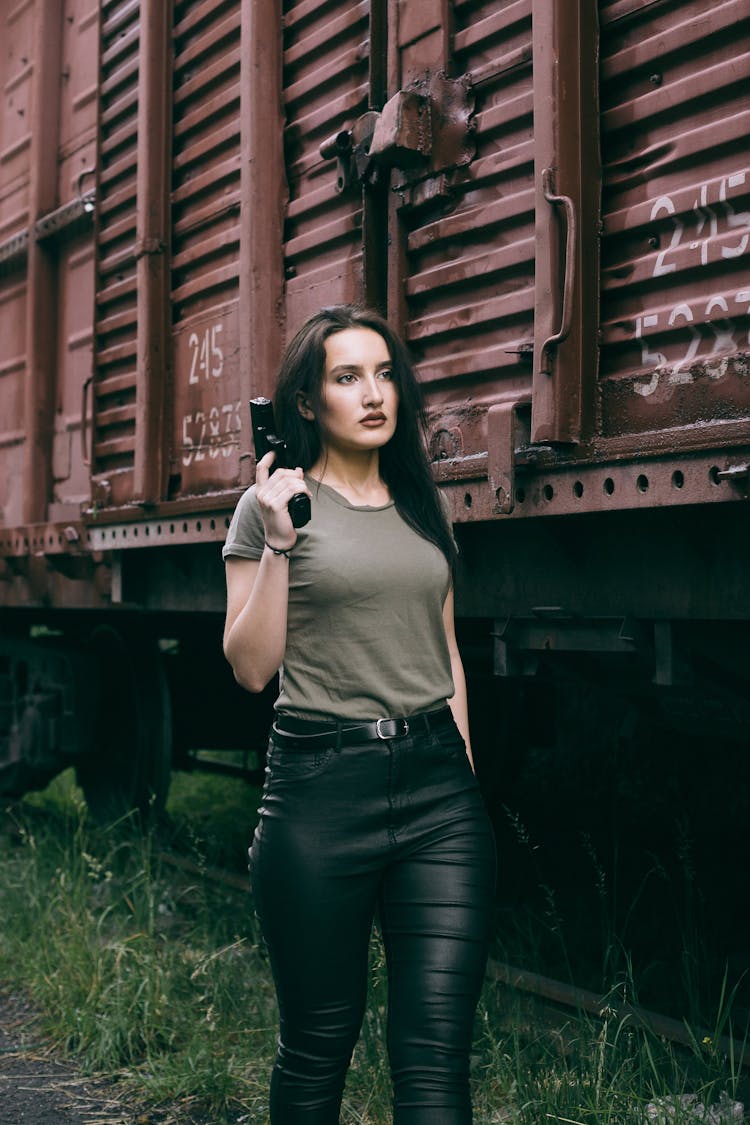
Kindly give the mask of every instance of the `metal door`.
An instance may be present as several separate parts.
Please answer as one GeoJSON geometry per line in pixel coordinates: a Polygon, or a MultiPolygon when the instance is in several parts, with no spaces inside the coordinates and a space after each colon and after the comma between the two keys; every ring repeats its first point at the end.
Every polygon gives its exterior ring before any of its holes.
{"type": "Polygon", "coordinates": [[[384,4],[262,0],[105,0],[101,20],[96,252],[95,376],[92,394],[92,474],[95,506],[133,507],[133,514],[207,493],[230,492],[249,479],[251,464],[247,399],[270,390],[285,337],[315,308],[327,303],[378,299],[375,291],[384,275],[386,196],[376,185],[338,180],[328,147],[374,104],[382,104],[385,80],[384,4]]]}
{"type": "Polygon", "coordinates": [[[385,232],[382,222],[385,196],[364,175],[358,162],[369,135],[369,111],[382,107],[385,90],[385,0],[316,2],[312,0],[287,0],[284,6],[283,74],[284,150],[288,197],[286,204],[284,242],[285,306],[288,332],[293,332],[305,318],[322,306],[368,299],[373,304],[383,303],[375,260],[384,266],[385,232]]]}
{"type": "Polygon", "coordinates": [[[528,444],[572,448],[591,438],[596,369],[599,189],[597,131],[596,14],[594,0],[572,5],[557,0],[427,0],[419,4],[390,3],[387,12],[387,99],[380,112],[359,117],[350,130],[355,170],[366,184],[387,185],[387,312],[413,349],[435,431],[432,452],[438,475],[451,491],[455,519],[483,518],[513,509],[513,463],[519,430],[528,444]]]}
{"type": "Polygon", "coordinates": [[[601,402],[601,433],[612,452],[636,448],[688,449],[747,437],[750,414],[748,313],[750,309],[750,171],[747,139],[750,129],[747,89],[750,78],[750,8],[741,0],[707,4],[704,0],[687,0],[667,6],[610,0],[602,3],[602,141],[604,165],[601,402]]]}
{"type": "Polygon", "coordinates": [[[140,37],[139,6],[126,0],[106,0],[101,4],[98,147],[97,156],[95,246],[94,373],[92,391],[91,466],[94,483],[93,502],[103,505],[122,503],[132,496],[136,432],[137,338],[136,201],[139,46],[140,37]]]}

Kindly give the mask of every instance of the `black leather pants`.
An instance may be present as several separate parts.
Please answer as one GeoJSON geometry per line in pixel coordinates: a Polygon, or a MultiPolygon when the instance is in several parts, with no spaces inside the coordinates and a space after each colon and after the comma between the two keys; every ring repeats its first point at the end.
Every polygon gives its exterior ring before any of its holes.
{"type": "Polygon", "coordinates": [[[492,831],[457,728],[450,717],[432,732],[349,747],[332,736],[330,744],[310,749],[298,740],[272,734],[260,820],[249,855],[255,902],[270,955],[280,1010],[279,1050],[271,1081],[271,1125],[337,1125],[347,1067],[360,1030],[366,1001],[369,939],[374,913],[378,913],[387,961],[389,997],[387,1043],[394,1089],[394,1125],[469,1125],[472,1119],[468,1077],[473,1019],[485,968],[493,907],[495,852],[492,831]]]}

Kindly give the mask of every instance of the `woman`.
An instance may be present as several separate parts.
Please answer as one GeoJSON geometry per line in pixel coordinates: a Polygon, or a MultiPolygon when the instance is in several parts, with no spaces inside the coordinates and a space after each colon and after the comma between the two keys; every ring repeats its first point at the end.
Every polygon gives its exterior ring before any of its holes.
{"type": "Polygon", "coordinates": [[[473,774],[463,671],[455,639],[451,574],[455,546],[433,483],[424,447],[419,389],[404,348],[385,321],[369,311],[343,306],[321,310],[306,323],[286,350],[277,387],[276,420],[297,468],[272,472],[273,452],[257,465],[256,483],[239,502],[224,549],[229,602],[223,647],[240,685],[257,692],[282,668],[260,817],[250,853],[253,891],[274,974],[280,1013],[280,1036],[270,1095],[272,1125],[336,1125],[349,1059],[359,1034],[366,998],[369,936],[376,913],[384,944],[389,982],[388,1045],[396,1125],[465,1125],[472,1120],[468,1076],[473,1019],[486,961],[494,886],[494,841],[473,774]],[[313,518],[300,532],[293,527],[287,505],[295,492],[309,495],[313,518]]]}

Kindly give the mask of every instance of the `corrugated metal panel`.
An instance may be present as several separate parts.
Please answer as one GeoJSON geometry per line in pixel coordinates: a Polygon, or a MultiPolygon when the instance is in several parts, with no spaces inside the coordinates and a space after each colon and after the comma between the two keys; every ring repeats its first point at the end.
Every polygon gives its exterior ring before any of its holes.
{"type": "Polygon", "coordinates": [[[596,0],[533,0],[536,222],[533,380],[530,431],[531,443],[569,450],[586,442],[594,432],[598,349],[600,202],[598,23],[596,0]]]}
{"type": "Polygon", "coordinates": [[[81,505],[90,499],[89,467],[85,464],[81,431],[83,389],[92,372],[93,339],[91,319],[94,302],[93,251],[91,236],[87,235],[66,243],[60,248],[58,284],[59,297],[58,314],[57,379],[53,447],[53,494],[47,517],[54,521],[78,516],[81,505]]]}
{"type": "Polygon", "coordinates": [[[139,0],[105,0],[101,7],[100,38],[100,90],[97,188],[95,345],[94,354],[95,369],[92,474],[109,482],[100,495],[103,502],[123,503],[132,495],[132,473],[134,454],[137,317],[136,312],[136,160],[138,92],[139,0]]]}
{"type": "Polygon", "coordinates": [[[330,161],[323,160],[319,150],[322,142],[348,126],[368,108],[369,3],[340,0],[288,0],[284,7],[284,98],[286,114],[285,144],[289,195],[285,249],[287,284],[287,316],[289,332],[294,331],[304,319],[322,305],[362,299],[361,193],[355,190],[336,193],[336,174],[330,161]]]}
{"type": "MultiPolygon", "coordinates": [[[[0,88],[2,95],[0,106],[0,241],[10,238],[29,226],[30,130],[34,3],[6,6],[0,22],[2,46],[0,53],[0,88]]],[[[0,516],[4,525],[13,525],[22,521],[23,501],[24,384],[27,366],[26,345],[26,285],[25,260],[9,270],[5,267],[0,275],[0,471],[0,516]]]]}
{"type": "Polygon", "coordinates": [[[0,240],[11,234],[25,221],[22,212],[25,195],[16,191],[21,181],[28,182],[31,138],[30,130],[33,60],[34,0],[28,2],[5,6],[5,12],[1,20],[3,49],[0,53],[0,88],[2,92],[2,116],[0,120],[0,240]]]}
{"type": "MultiPolygon", "coordinates": [[[[53,495],[49,508],[49,520],[69,518],[78,514],[82,503],[89,500],[89,468],[84,462],[81,433],[83,387],[92,373],[93,356],[94,258],[92,235],[89,231],[73,241],[66,240],[58,249],[58,333],[56,395],[53,446],[53,495]]],[[[66,4],[62,46],[63,74],[61,84],[58,199],[64,204],[93,187],[96,159],[98,8],[90,0],[69,0],[66,4]]]]}
{"type": "Polygon", "coordinates": [[[174,92],[172,214],[172,283],[174,363],[175,367],[174,456],[171,468],[171,494],[194,493],[227,486],[239,477],[238,439],[241,422],[239,392],[239,323],[238,308],[240,221],[240,0],[185,0],[174,6],[174,92]]]}
{"type": "Polygon", "coordinates": [[[530,349],[533,338],[534,278],[534,174],[531,0],[463,0],[455,4],[454,75],[469,74],[475,96],[476,156],[469,165],[454,172],[429,205],[405,211],[408,321],[406,331],[431,410],[440,416],[433,456],[464,460],[487,450],[486,409],[490,404],[529,392],[531,378],[530,349]]]}
{"type": "Polygon", "coordinates": [[[750,75],[750,12],[746,0],[682,0],[678,3],[645,3],[632,0],[600,2],[602,107],[601,132],[604,172],[602,278],[601,434],[637,449],[648,432],[668,430],[663,447],[708,443],[705,425],[750,418],[750,254],[750,111],[747,94],[750,75]]]}
{"type": "Polygon", "coordinates": [[[13,526],[22,522],[23,500],[24,388],[26,368],[26,296],[27,290],[25,274],[19,269],[3,275],[0,287],[0,338],[2,345],[0,361],[0,520],[4,526],[13,526]]]}
{"type": "Polygon", "coordinates": [[[58,198],[63,203],[75,198],[81,189],[89,191],[94,185],[93,173],[96,162],[97,74],[98,7],[89,0],[66,0],[62,48],[63,70],[60,87],[60,121],[58,198]]]}

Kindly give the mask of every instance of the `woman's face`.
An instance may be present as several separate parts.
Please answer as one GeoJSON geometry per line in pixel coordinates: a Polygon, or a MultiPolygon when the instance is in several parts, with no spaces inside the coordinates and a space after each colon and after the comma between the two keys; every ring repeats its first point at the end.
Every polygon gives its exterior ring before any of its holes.
{"type": "Polygon", "coordinates": [[[332,334],[325,341],[325,365],[321,389],[321,411],[317,417],[323,443],[329,448],[345,452],[364,452],[380,448],[390,440],[396,429],[399,395],[394,379],[388,346],[378,332],[366,327],[352,327],[332,334]]]}

